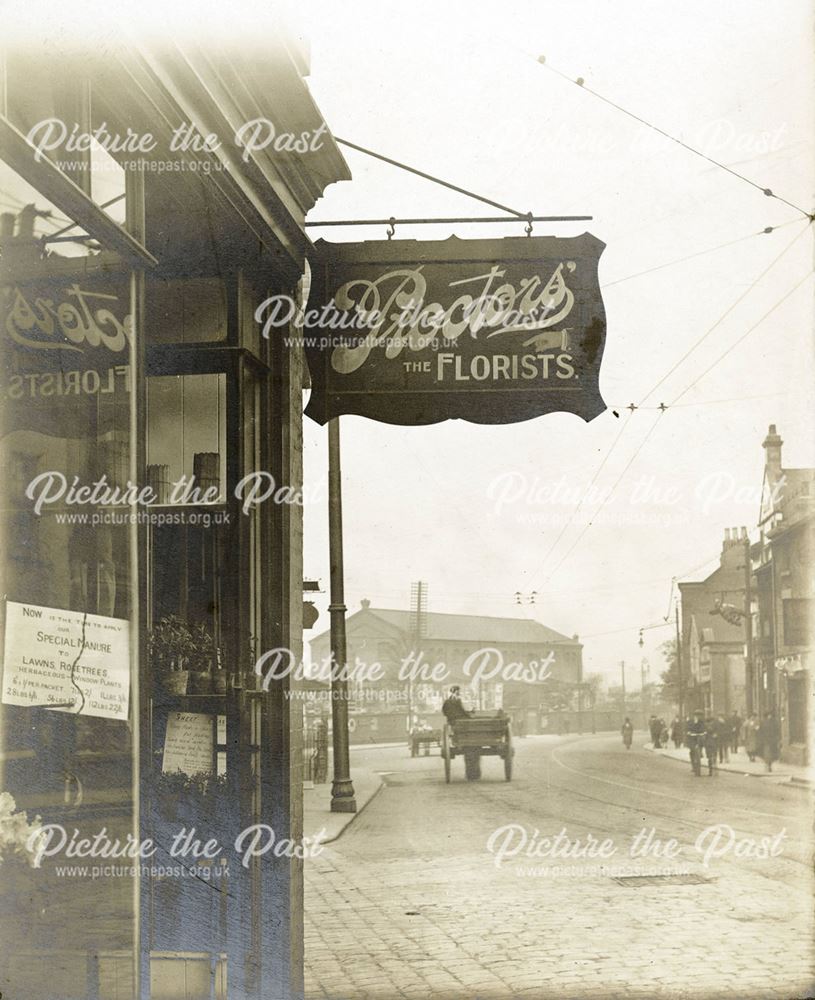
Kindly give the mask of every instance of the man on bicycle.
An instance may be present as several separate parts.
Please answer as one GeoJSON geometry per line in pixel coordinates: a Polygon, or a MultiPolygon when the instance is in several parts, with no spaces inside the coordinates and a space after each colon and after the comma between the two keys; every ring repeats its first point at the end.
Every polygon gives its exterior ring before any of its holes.
{"type": "Polygon", "coordinates": [[[694,711],[692,719],[688,722],[686,730],[686,744],[689,749],[693,771],[696,776],[701,776],[701,754],[705,743],[706,727],[703,712],[698,709],[694,711]]]}

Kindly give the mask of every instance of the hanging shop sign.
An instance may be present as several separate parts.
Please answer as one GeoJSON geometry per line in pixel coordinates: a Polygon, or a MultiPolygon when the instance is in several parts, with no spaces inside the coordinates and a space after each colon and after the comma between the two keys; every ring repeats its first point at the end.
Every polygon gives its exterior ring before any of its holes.
{"type": "Polygon", "coordinates": [[[129,622],[122,619],[7,601],[2,682],[2,703],[9,705],[46,708],[88,716],[127,720],[130,684],[129,622]]]}
{"type": "MultiPolygon", "coordinates": [[[[598,282],[598,262],[605,244],[588,233],[575,238],[527,237],[483,240],[389,241],[340,244],[316,242],[311,293],[303,321],[313,391],[305,412],[320,424],[342,414],[355,414],[394,424],[428,424],[454,418],[489,424],[518,422],[555,411],[575,413],[587,422],[605,410],[598,383],[606,330],[605,314],[598,282]]],[[[279,304],[271,303],[266,313],[267,322],[279,304]]]]}

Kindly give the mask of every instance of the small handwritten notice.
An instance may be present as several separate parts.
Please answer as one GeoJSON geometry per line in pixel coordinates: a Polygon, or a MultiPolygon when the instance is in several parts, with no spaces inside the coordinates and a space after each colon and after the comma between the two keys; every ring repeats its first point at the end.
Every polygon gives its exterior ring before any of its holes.
{"type": "Polygon", "coordinates": [[[167,724],[162,767],[164,773],[182,772],[190,776],[203,773],[208,774],[212,772],[214,746],[213,719],[211,715],[196,713],[175,712],[170,714],[167,724]]]}
{"type": "Polygon", "coordinates": [[[10,705],[47,708],[82,715],[127,720],[130,688],[130,633],[128,620],[19,603],[9,601],[6,605],[6,620],[2,685],[2,703],[10,705]]]}

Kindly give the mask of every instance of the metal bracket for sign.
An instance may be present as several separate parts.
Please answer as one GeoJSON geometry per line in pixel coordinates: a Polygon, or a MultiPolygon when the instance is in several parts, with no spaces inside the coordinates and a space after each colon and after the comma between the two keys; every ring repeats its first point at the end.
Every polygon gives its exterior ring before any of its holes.
{"type": "Polygon", "coordinates": [[[305,228],[348,226],[386,226],[387,239],[391,240],[395,234],[395,226],[400,225],[470,224],[493,224],[519,222],[525,222],[525,236],[532,236],[533,222],[573,222],[594,220],[592,215],[557,216],[536,216],[528,212],[525,216],[495,217],[450,217],[428,218],[403,218],[339,220],[306,221],[305,228]]]}
{"type": "Polygon", "coordinates": [[[349,226],[384,226],[465,223],[490,224],[520,222],[529,224],[536,222],[566,222],[589,221],[593,220],[593,215],[580,215],[536,216],[529,213],[520,216],[484,217],[395,218],[371,219],[337,220],[306,221],[305,228],[314,227],[349,226]]]}

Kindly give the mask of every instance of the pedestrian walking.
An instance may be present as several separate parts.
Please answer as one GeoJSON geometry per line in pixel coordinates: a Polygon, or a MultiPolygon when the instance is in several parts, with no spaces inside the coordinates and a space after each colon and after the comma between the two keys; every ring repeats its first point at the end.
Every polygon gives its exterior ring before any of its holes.
{"type": "Polygon", "coordinates": [[[778,723],[772,711],[766,713],[764,718],[761,722],[758,731],[758,752],[764,761],[768,772],[772,772],[772,765],[779,757],[780,732],[778,723]]]}
{"type": "Polygon", "coordinates": [[[722,713],[719,713],[715,720],[716,739],[718,750],[718,759],[719,763],[724,763],[729,762],[729,750],[732,740],[730,724],[722,713]]]}
{"type": "Polygon", "coordinates": [[[670,731],[670,737],[673,742],[676,749],[680,748],[683,742],[684,734],[682,721],[677,714],[672,721],[670,731]]]}
{"type": "Polygon", "coordinates": [[[758,749],[758,742],[759,720],[758,714],[753,712],[745,721],[742,727],[742,741],[749,759],[751,762],[755,762],[758,749]]]}
{"type": "Polygon", "coordinates": [[[688,747],[693,772],[695,776],[701,776],[701,755],[705,740],[705,723],[702,711],[697,709],[688,720],[685,729],[685,740],[688,747]]]}
{"type": "Polygon", "coordinates": [[[741,731],[743,720],[735,709],[729,719],[731,730],[731,748],[734,753],[738,752],[741,731]]]}
{"type": "Polygon", "coordinates": [[[705,724],[705,752],[708,764],[708,773],[711,777],[714,772],[714,767],[717,758],[718,744],[718,740],[720,729],[717,719],[709,716],[705,724]]]}
{"type": "Polygon", "coordinates": [[[633,725],[628,717],[626,717],[621,729],[624,744],[627,750],[630,750],[633,736],[633,725]]]}
{"type": "Polygon", "coordinates": [[[652,746],[656,748],[658,747],[659,728],[659,721],[656,716],[652,714],[649,719],[648,725],[651,738],[652,746]]]}

